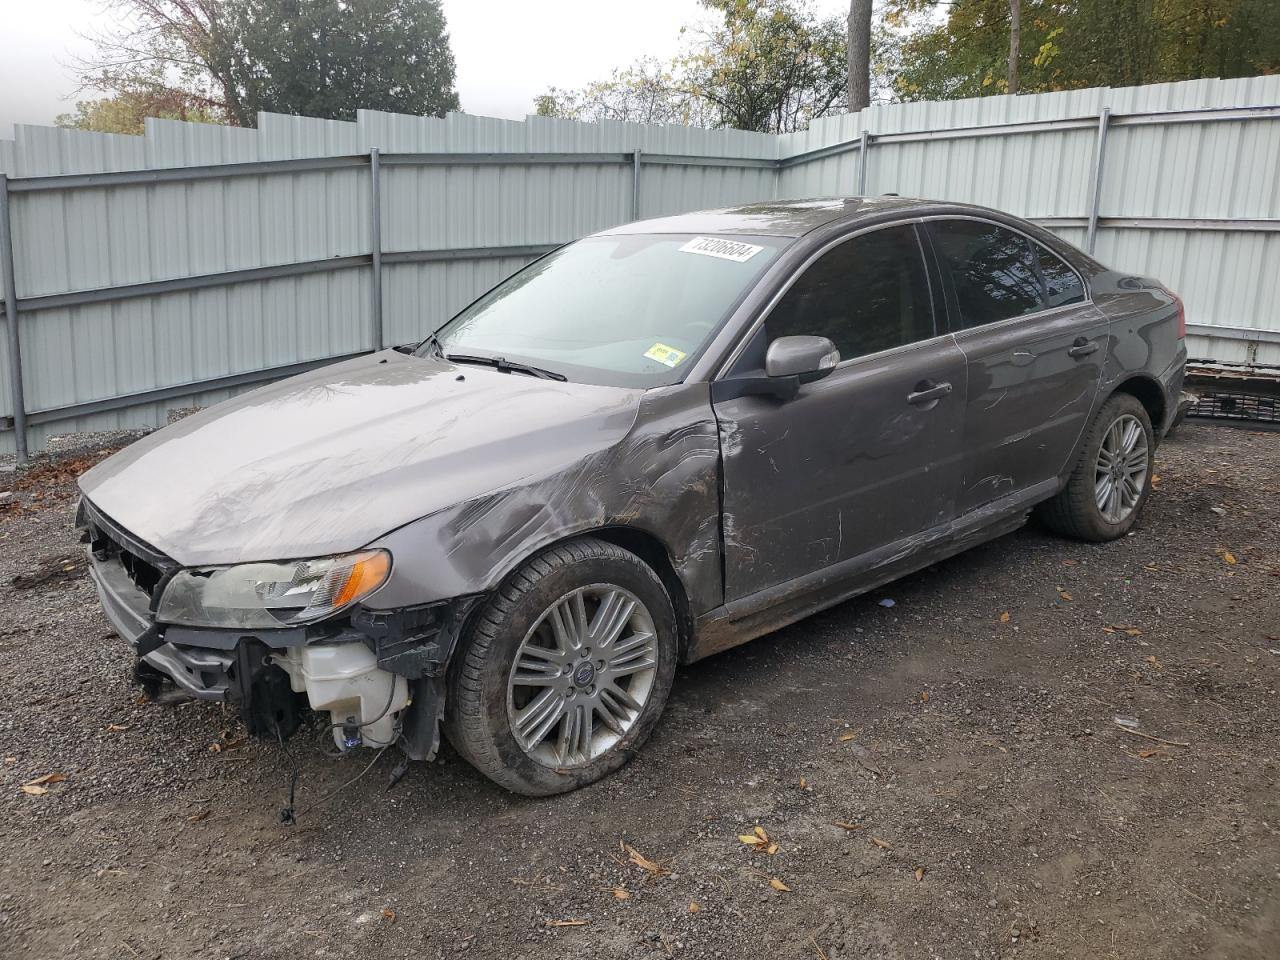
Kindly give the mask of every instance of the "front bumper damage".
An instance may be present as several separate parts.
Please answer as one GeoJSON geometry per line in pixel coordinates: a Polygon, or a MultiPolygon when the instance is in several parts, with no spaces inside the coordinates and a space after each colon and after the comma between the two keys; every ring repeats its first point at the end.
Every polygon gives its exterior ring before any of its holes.
{"type": "Polygon", "coordinates": [[[106,617],[114,629],[136,651],[135,678],[154,700],[199,699],[236,704],[250,734],[274,738],[290,737],[301,724],[304,706],[329,715],[334,741],[340,749],[398,744],[411,759],[431,760],[438,750],[445,691],[445,672],[465,620],[480,598],[473,596],[402,609],[376,610],[358,606],[330,620],[305,626],[255,631],[196,629],[156,623],[155,610],[166,582],[179,568],[177,563],[140,541],[83,499],[76,519],[89,554],[89,569],[106,617]]]}

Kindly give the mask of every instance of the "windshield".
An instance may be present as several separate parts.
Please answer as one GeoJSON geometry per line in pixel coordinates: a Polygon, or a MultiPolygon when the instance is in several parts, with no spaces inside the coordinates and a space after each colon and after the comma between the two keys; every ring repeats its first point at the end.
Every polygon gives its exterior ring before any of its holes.
{"type": "MultiPolygon", "coordinates": [[[[536,367],[575,381],[610,385],[649,387],[678,382],[733,308],[787,241],[781,238],[668,235],[593,236],[559,249],[514,275],[457,315],[436,333],[444,355],[493,358],[536,367]]],[[[426,356],[434,347],[429,340],[418,351],[426,356]]]]}

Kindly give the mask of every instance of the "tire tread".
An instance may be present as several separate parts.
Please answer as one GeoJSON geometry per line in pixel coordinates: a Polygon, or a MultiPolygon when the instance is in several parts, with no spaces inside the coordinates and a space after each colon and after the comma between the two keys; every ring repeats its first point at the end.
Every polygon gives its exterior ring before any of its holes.
{"type": "Polygon", "coordinates": [[[1128,393],[1115,393],[1104,403],[1090,424],[1076,462],[1063,490],[1037,507],[1037,517],[1052,532],[1073,539],[1089,542],[1102,542],[1115,539],[1128,531],[1136,520],[1150,491],[1151,468],[1149,466],[1146,489],[1141,499],[1127,521],[1116,527],[1104,523],[1094,500],[1094,470],[1097,449],[1103,433],[1121,413],[1131,413],[1138,417],[1146,429],[1149,451],[1154,451],[1153,433],[1148,414],[1139,400],[1128,393]]]}
{"type": "Polygon", "coordinates": [[[446,707],[445,732],[455,750],[481,773],[501,786],[520,794],[533,794],[546,792],[534,789],[502,760],[488,732],[489,706],[485,699],[484,678],[493,660],[495,645],[501,642],[504,625],[510,621],[520,601],[544,579],[561,569],[596,559],[638,563],[651,573],[660,587],[661,582],[648,566],[632,553],[614,544],[595,538],[582,538],[551,547],[527,560],[500,584],[469,625],[460,645],[460,656],[455,656],[450,693],[446,707]]]}

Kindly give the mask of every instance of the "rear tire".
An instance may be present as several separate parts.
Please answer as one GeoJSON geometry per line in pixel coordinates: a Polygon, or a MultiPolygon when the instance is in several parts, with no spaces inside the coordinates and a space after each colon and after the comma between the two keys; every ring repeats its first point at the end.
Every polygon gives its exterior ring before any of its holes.
{"type": "Polygon", "coordinates": [[[1118,393],[1108,399],[1089,426],[1078,460],[1065,487],[1056,496],[1038,507],[1038,516],[1048,529],[1065,536],[1091,542],[1102,542],[1119,539],[1132,529],[1148,497],[1154,461],[1155,439],[1148,413],[1139,400],[1130,394],[1118,393]]]}
{"type": "Polygon", "coordinates": [[[453,658],[445,730],[454,748],[480,772],[508,790],[527,795],[553,795],[587,785],[618,769],[636,754],[657,723],[673,681],[678,651],[675,613],[659,576],[636,555],[605,541],[588,538],[550,548],[530,559],[504,581],[475,616],[453,658]]]}

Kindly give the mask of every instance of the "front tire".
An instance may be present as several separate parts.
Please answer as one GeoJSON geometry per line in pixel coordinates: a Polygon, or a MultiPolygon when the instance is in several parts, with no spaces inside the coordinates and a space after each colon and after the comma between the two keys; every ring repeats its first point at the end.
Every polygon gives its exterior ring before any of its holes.
{"type": "Polygon", "coordinates": [[[1103,542],[1121,538],[1134,526],[1149,494],[1154,462],[1155,441],[1149,415],[1139,400],[1130,394],[1118,393],[1107,400],[1090,425],[1078,460],[1065,488],[1039,508],[1039,516],[1048,528],[1065,536],[1091,542],[1103,542]]]}
{"type": "Polygon", "coordinates": [[[505,580],[474,618],[454,655],[445,730],[454,748],[481,773],[515,793],[549,796],[587,785],[611,773],[632,758],[650,734],[666,702],[675,671],[678,647],[675,616],[670,598],[657,574],[636,555],[604,540],[586,538],[551,548],[530,559],[505,580]]]}

